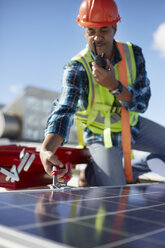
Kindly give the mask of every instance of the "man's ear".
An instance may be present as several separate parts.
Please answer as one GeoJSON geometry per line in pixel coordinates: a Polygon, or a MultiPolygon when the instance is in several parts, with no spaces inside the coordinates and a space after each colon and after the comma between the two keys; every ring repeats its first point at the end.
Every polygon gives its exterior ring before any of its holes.
{"type": "Polygon", "coordinates": [[[112,27],[114,31],[114,36],[116,34],[117,30],[117,24],[113,25],[112,27]]]}

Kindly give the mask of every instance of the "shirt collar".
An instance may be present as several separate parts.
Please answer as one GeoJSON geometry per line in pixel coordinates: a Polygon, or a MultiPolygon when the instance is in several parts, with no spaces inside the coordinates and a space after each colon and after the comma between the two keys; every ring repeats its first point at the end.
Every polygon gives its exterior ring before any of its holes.
{"type": "Polygon", "coordinates": [[[120,62],[118,61],[121,61],[121,56],[118,48],[117,45],[116,41],[114,39],[113,44],[113,54],[112,58],[110,62],[114,65],[120,62]]]}

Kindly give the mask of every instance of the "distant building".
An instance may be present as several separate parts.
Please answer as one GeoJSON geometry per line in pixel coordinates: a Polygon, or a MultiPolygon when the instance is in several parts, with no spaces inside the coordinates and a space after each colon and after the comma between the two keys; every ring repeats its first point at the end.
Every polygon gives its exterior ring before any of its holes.
{"type": "Polygon", "coordinates": [[[0,109],[2,109],[5,105],[4,104],[0,104],[0,109]]]}
{"type": "MultiPolygon", "coordinates": [[[[14,101],[6,106],[2,107],[0,111],[0,137],[4,137],[6,138],[19,140],[39,142],[43,140],[44,136],[44,131],[46,124],[47,118],[51,111],[52,102],[58,97],[59,93],[54,92],[33,87],[27,87],[14,101]]],[[[74,125],[70,134],[69,143],[77,143],[77,133],[76,128],[74,125]]]]}

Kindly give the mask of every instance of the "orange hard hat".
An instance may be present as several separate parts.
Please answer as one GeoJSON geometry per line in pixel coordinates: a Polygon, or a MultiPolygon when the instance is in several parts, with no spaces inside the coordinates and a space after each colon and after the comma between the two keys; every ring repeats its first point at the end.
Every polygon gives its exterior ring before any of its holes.
{"type": "Polygon", "coordinates": [[[80,6],[78,18],[77,16],[77,22],[80,26],[89,27],[99,27],[115,25],[119,20],[120,22],[120,17],[119,15],[117,6],[114,0],[83,0],[83,1],[80,6]]]}

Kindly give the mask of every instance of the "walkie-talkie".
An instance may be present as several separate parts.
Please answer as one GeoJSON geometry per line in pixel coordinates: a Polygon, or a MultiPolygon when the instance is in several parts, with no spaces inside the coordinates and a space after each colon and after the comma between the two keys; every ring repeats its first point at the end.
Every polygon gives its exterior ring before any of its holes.
{"type": "Polygon", "coordinates": [[[93,45],[95,58],[95,61],[97,65],[105,69],[107,69],[107,64],[106,60],[105,53],[103,53],[100,55],[98,55],[96,47],[96,43],[97,42],[93,41],[93,45]]]}

